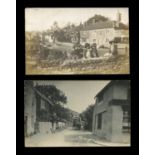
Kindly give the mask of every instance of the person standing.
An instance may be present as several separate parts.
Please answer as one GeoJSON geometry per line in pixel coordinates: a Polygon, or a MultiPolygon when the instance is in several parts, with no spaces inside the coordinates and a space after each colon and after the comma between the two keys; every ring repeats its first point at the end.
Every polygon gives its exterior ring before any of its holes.
{"type": "Polygon", "coordinates": [[[116,45],[114,41],[111,41],[110,44],[110,52],[113,56],[117,56],[118,53],[117,48],[117,43],[116,45]]]}
{"type": "Polygon", "coordinates": [[[55,133],[56,129],[56,122],[54,122],[53,125],[53,133],[55,133]]]}
{"type": "Polygon", "coordinates": [[[96,43],[93,43],[91,47],[91,57],[99,57],[97,49],[97,47],[96,43]]]}
{"type": "Polygon", "coordinates": [[[91,44],[87,43],[85,45],[85,51],[84,49],[85,55],[84,53],[85,58],[90,58],[91,57],[91,53],[89,52],[91,52],[90,45],[91,44]]]}

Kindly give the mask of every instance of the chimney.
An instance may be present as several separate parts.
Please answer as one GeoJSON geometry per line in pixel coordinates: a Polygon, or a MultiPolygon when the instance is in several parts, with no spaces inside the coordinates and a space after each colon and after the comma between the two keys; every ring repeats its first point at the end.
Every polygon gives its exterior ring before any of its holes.
{"type": "Polygon", "coordinates": [[[116,19],[117,17],[117,22],[121,22],[121,14],[118,10],[117,12],[117,16],[116,19]]]}
{"type": "Polygon", "coordinates": [[[116,17],[116,25],[118,28],[121,21],[121,14],[118,10],[117,12],[116,17]]]}

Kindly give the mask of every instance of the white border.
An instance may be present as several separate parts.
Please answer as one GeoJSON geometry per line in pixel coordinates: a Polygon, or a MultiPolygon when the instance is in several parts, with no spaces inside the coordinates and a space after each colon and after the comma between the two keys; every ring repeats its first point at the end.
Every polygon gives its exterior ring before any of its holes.
{"type": "Polygon", "coordinates": [[[0,1],[0,154],[3,155],[15,155],[16,153],[16,4],[15,0],[2,0],[4,1],[0,1]]]}
{"type": "MultiPolygon", "coordinates": [[[[150,155],[154,155],[155,153],[155,97],[155,89],[154,91],[155,85],[155,1],[151,0],[140,0],[140,51],[139,49],[140,57],[140,101],[139,105],[140,109],[140,128],[139,126],[140,132],[140,155],[146,155],[146,154],[150,155]]],[[[137,103],[132,103],[135,104],[137,103]]]]}

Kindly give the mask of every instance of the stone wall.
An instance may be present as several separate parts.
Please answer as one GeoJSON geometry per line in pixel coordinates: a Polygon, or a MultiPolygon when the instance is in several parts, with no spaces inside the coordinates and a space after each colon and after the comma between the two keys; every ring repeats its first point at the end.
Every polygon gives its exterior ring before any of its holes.
{"type": "Polygon", "coordinates": [[[52,123],[50,122],[39,122],[39,132],[42,133],[51,133],[52,125],[52,123]]]}

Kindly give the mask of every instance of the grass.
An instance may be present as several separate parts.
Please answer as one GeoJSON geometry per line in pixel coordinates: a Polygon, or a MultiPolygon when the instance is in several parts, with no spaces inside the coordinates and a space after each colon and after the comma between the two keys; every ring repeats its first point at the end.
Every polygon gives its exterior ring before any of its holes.
{"type": "Polygon", "coordinates": [[[72,64],[69,67],[69,65],[66,67],[61,66],[57,66],[46,68],[42,68],[35,65],[27,64],[26,67],[26,74],[42,74],[46,75],[57,74],[129,74],[130,70],[129,69],[129,57],[127,56],[119,56],[117,58],[101,62],[86,63],[72,64]]]}
{"type": "MultiPolygon", "coordinates": [[[[27,58],[26,65],[26,74],[29,75],[35,75],[33,74],[40,75],[44,75],[63,74],[128,74],[130,73],[129,64],[129,56],[120,56],[114,59],[105,60],[97,61],[99,60],[94,61],[88,60],[83,63],[79,62],[74,62],[64,66],[60,65],[56,65],[52,67],[44,68],[42,68],[36,64],[32,62],[30,62],[27,58]]],[[[55,49],[62,51],[71,52],[72,50],[73,44],[69,43],[66,43],[58,42],[54,44],[53,45],[52,43],[50,48],[54,50],[55,49]]],[[[109,52],[109,49],[101,48],[97,50],[99,51],[98,52],[102,58],[105,53],[109,52]]],[[[66,62],[69,60],[65,61],[66,62]]]]}

